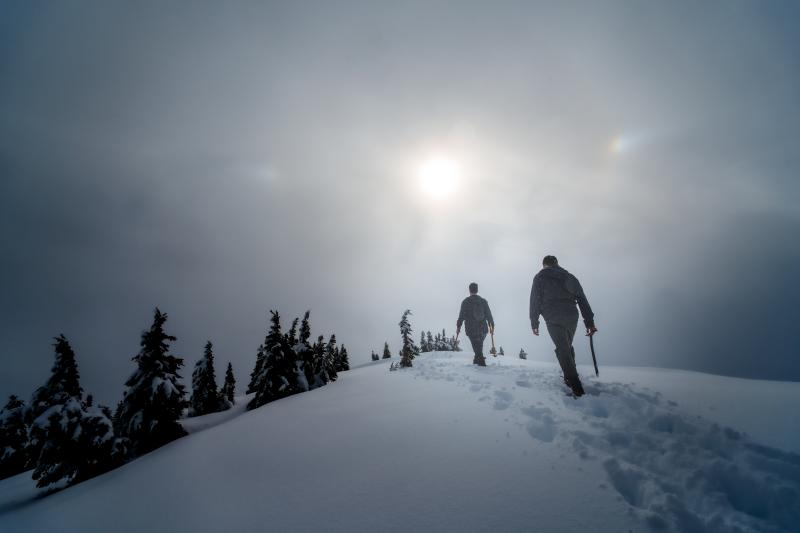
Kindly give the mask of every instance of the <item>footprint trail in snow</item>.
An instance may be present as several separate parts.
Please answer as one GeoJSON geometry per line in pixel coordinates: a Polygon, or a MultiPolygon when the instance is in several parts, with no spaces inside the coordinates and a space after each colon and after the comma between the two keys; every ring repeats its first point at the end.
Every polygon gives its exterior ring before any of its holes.
{"type": "Polygon", "coordinates": [[[677,530],[687,532],[724,531],[793,531],[800,522],[800,455],[759,444],[743,433],[698,416],[684,413],[676,401],[665,399],[661,393],[629,383],[607,382],[592,377],[583,379],[587,395],[578,399],[567,396],[561,377],[554,367],[537,371],[509,360],[493,362],[486,368],[478,368],[443,352],[433,357],[422,356],[413,362],[416,376],[466,388],[480,402],[510,418],[505,418],[538,446],[554,446],[585,461],[597,462],[606,472],[608,483],[600,485],[597,490],[614,490],[632,513],[654,530],[677,530]]]}

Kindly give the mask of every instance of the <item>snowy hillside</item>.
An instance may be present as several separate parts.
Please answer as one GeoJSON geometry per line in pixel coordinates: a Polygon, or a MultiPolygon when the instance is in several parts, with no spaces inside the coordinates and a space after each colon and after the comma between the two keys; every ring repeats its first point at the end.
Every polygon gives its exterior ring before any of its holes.
{"type": "Polygon", "coordinates": [[[246,412],[239,410],[196,418],[186,423],[192,434],[112,472],[46,498],[32,499],[36,493],[28,473],[0,482],[0,532],[88,532],[425,531],[745,531],[796,531],[800,520],[800,384],[753,381],[655,369],[601,368],[602,377],[595,380],[588,367],[580,368],[588,395],[577,400],[567,395],[556,366],[508,357],[490,360],[487,368],[473,367],[470,353],[440,352],[417,357],[413,368],[390,373],[384,360],[340,374],[338,382],[246,412]]]}

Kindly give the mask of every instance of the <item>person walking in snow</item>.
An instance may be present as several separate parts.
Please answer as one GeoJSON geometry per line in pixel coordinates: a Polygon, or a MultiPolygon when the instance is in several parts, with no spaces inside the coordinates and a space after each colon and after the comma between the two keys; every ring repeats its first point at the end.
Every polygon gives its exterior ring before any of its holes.
{"type": "Polygon", "coordinates": [[[484,340],[490,329],[494,334],[494,321],[487,301],[478,295],[478,287],[477,283],[473,282],[469,286],[469,291],[470,295],[462,301],[459,316],[457,322],[457,337],[461,330],[462,324],[466,323],[465,331],[472,345],[474,353],[473,365],[486,366],[485,358],[482,353],[484,340]]]}
{"type": "Polygon", "coordinates": [[[572,390],[575,396],[582,396],[584,392],[575,364],[575,353],[572,343],[577,328],[578,314],[577,305],[584,320],[587,335],[591,336],[598,331],[594,322],[594,315],[578,279],[566,270],[560,267],[555,256],[549,255],[543,258],[543,268],[534,276],[530,297],[530,319],[534,335],[539,336],[539,315],[544,317],[548,332],[554,343],[556,356],[562,370],[565,382],[572,390]]]}

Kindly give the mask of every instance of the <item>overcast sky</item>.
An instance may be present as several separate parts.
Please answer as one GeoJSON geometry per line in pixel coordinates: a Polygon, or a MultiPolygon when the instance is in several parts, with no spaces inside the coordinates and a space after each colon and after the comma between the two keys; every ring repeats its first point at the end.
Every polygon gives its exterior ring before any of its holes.
{"type": "MultiPolygon", "coordinates": [[[[46,379],[53,359],[52,337],[63,332],[75,347],[85,389],[109,403],[117,402],[155,305],[169,314],[168,331],[179,337],[173,351],[187,360],[186,378],[208,338],[215,343],[219,372],[231,360],[241,386],[245,383],[274,307],[288,320],[311,308],[313,334],[335,332],[356,365],[388,341],[394,353],[399,349],[398,321],[404,308],[413,309],[413,329],[452,330],[469,281],[477,281],[497,321],[497,342],[512,356],[523,346],[532,358],[555,361],[550,339],[530,335],[528,302],[531,280],[547,253],[580,278],[596,314],[600,364],[674,367],[748,377],[800,380],[797,331],[800,263],[800,7],[795,2],[281,2],[1,2],[0,6],[0,393],[27,396],[46,379]],[[456,165],[453,191],[435,197],[420,184],[419,169],[436,156],[456,165]]],[[[577,338],[578,362],[589,363],[587,342],[577,338]]]]}

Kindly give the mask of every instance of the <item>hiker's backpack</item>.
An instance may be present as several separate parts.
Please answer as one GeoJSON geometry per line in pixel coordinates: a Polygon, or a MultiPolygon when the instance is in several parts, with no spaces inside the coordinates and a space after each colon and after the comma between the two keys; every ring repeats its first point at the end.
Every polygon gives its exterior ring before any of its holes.
{"type": "Polygon", "coordinates": [[[484,308],[484,302],[480,299],[476,299],[472,306],[472,310],[473,320],[478,324],[482,324],[486,319],[484,308]]]}

